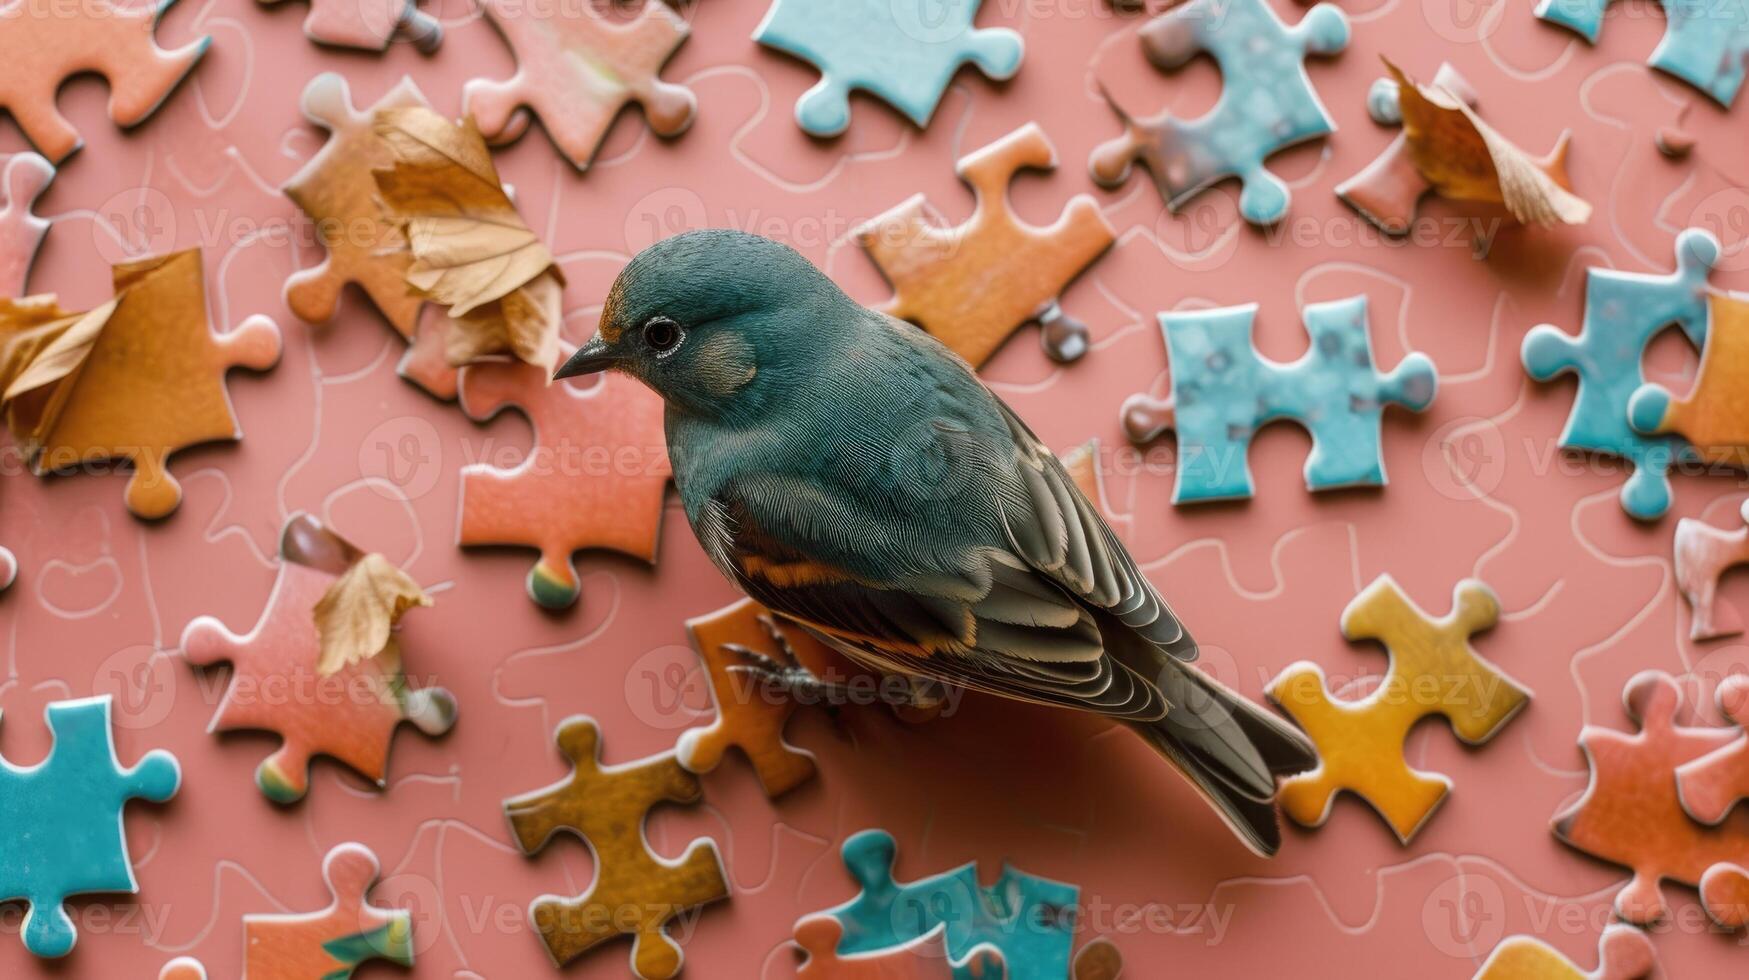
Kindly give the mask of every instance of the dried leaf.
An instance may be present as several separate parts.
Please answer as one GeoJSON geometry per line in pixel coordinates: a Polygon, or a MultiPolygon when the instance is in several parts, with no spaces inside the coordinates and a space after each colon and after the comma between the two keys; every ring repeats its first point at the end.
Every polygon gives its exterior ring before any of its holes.
{"type": "Polygon", "coordinates": [[[462,364],[488,354],[509,353],[529,363],[549,368],[556,361],[560,321],[559,290],[563,282],[550,252],[522,220],[498,176],[486,145],[470,117],[457,126],[426,107],[406,107],[379,111],[374,128],[395,156],[394,167],[373,171],[386,213],[398,226],[414,259],[405,277],[413,292],[446,307],[452,321],[445,355],[452,364],[462,364]]]}
{"type": "Polygon", "coordinates": [[[1450,199],[1499,203],[1518,221],[1546,226],[1559,222],[1578,224],[1589,219],[1591,206],[1568,189],[1564,166],[1564,140],[1546,160],[1535,159],[1484,123],[1462,99],[1441,87],[1424,88],[1413,81],[1387,59],[1384,63],[1398,85],[1403,128],[1415,167],[1439,195],[1450,199]]]}
{"type": "Polygon", "coordinates": [[[73,379],[118,305],[119,296],[86,313],[72,313],[61,308],[52,294],[14,300],[0,298],[0,405],[6,412],[6,422],[27,455],[34,455],[65,401],[73,379]]]}
{"type": "Polygon", "coordinates": [[[314,608],[314,617],[320,640],[320,653],[317,666],[319,675],[328,676],[353,664],[374,657],[389,644],[391,628],[407,610],[415,606],[430,606],[431,600],[413,579],[381,554],[371,553],[363,556],[332,584],[314,608]]]}

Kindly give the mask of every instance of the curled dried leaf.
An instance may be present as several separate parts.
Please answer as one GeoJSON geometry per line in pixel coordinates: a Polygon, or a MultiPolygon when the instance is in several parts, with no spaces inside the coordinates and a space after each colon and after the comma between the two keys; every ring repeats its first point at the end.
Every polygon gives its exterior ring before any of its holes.
{"type": "Polygon", "coordinates": [[[381,554],[371,553],[363,556],[336,579],[314,607],[314,618],[320,641],[317,671],[322,676],[328,676],[353,664],[374,657],[389,645],[392,627],[410,607],[431,605],[431,600],[411,577],[381,554]]]}
{"type": "Polygon", "coordinates": [[[1566,133],[1546,159],[1534,158],[1486,124],[1460,97],[1440,86],[1424,87],[1417,84],[1387,59],[1384,63],[1397,84],[1405,137],[1416,169],[1436,192],[1449,199],[1500,203],[1517,221],[1547,226],[1556,223],[1580,224],[1589,219],[1591,206],[1570,191],[1565,171],[1566,133]]]}
{"type": "Polygon", "coordinates": [[[119,296],[84,314],[63,310],[52,294],[19,299],[0,299],[0,406],[4,407],[6,422],[28,456],[35,453],[59,411],[80,368],[117,307],[119,296]]]}
{"type": "Polygon", "coordinates": [[[456,125],[429,108],[416,106],[382,110],[375,119],[375,131],[394,154],[394,166],[373,171],[386,216],[398,226],[414,259],[405,275],[411,291],[447,308],[451,321],[446,357],[453,364],[462,364],[488,354],[507,353],[532,364],[550,368],[557,358],[562,278],[548,249],[524,223],[499,178],[484,141],[471,117],[456,125]]]}

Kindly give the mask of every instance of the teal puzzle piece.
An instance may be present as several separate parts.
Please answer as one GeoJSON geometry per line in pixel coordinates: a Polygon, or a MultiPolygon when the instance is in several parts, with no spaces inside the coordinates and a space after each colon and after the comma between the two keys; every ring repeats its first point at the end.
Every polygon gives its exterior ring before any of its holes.
{"type": "Polygon", "coordinates": [[[1559,441],[1562,447],[1620,456],[1632,464],[1634,471],[1624,484],[1620,496],[1622,508],[1636,519],[1652,520],[1662,516],[1671,505],[1670,466],[1695,458],[1685,442],[1675,436],[1647,436],[1634,432],[1629,423],[1629,401],[1645,379],[1640,362],[1651,339],[1668,326],[1678,326],[1698,350],[1704,345],[1708,322],[1707,275],[1721,254],[1718,240],[1707,231],[1691,228],[1679,233],[1675,243],[1676,271],[1666,275],[1647,275],[1592,267],[1587,273],[1584,321],[1576,338],[1547,323],[1533,328],[1523,340],[1521,358],[1528,375],[1541,382],[1569,372],[1578,377],[1578,392],[1559,441]]]}
{"type": "Polygon", "coordinates": [[[992,887],[979,886],[975,866],[969,863],[943,873],[900,885],[892,878],[897,846],[891,834],[877,829],[859,832],[845,841],[841,851],[847,869],[863,889],[853,900],[825,912],[844,927],[836,951],[842,955],[891,949],[944,928],[948,957],[956,980],[971,978],[972,951],[984,946],[998,950],[1010,980],[1061,980],[1068,975],[1079,891],[1076,886],[1035,877],[1007,865],[992,887]]]}
{"type": "Polygon", "coordinates": [[[1348,18],[1331,3],[1316,4],[1292,29],[1283,24],[1265,0],[1190,0],[1153,19],[1139,32],[1146,55],[1158,67],[1171,71],[1204,51],[1217,61],[1224,85],[1216,104],[1200,118],[1182,121],[1166,111],[1140,120],[1124,116],[1125,133],[1095,149],[1090,161],[1091,176],[1104,187],[1122,185],[1138,159],[1149,169],[1170,210],[1176,211],[1201,190],[1231,175],[1241,180],[1240,213],[1252,224],[1271,224],[1285,216],[1291,199],[1287,185],[1264,168],[1264,159],[1285,147],[1334,132],[1336,127],[1312,87],[1303,62],[1310,54],[1331,55],[1341,52],[1350,41],[1348,18]]]}
{"type": "MultiPolygon", "coordinates": [[[[1647,61],[1650,65],[1692,85],[1722,105],[1730,107],[1745,78],[1745,65],[1749,62],[1749,0],[1661,0],[1666,16],[1666,33],[1647,61]]],[[[1593,44],[1597,41],[1608,0],[1540,0],[1535,12],[1536,17],[1574,31],[1593,44]]]]}
{"type": "Polygon", "coordinates": [[[853,90],[863,90],[884,99],[920,127],[927,125],[946,87],[960,66],[970,61],[992,79],[1008,79],[1018,70],[1025,50],[1020,34],[1006,28],[975,29],[971,24],[982,0],[936,0],[930,3],[897,3],[892,0],[775,0],[752,37],[757,42],[809,62],[821,71],[822,79],[799,99],[795,111],[797,122],[808,133],[825,138],[843,133],[850,120],[849,94],[853,90]]]}
{"type": "Polygon", "coordinates": [[[1166,340],[1171,380],[1171,395],[1163,401],[1144,394],[1130,397],[1122,407],[1124,423],[1132,442],[1145,443],[1172,429],[1177,434],[1178,454],[1173,502],[1177,504],[1251,497],[1254,490],[1247,452],[1256,429],[1279,418],[1295,420],[1312,434],[1314,444],[1303,472],[1310,491],[1387,483],[1381,452],[1382,412],[1388,404],[1419,412],[1429,407],[1438,391],[1435,364],[1424,353],[1411,353],[1388,374],[1378,373],[1371,350],[1367,321],[1367,297],[1361,296],[1307,306],[1301,316],[1311,342],[1305,355],[1288,365],[1261,358],[1251,341],[1257,305],[1162,313],[1158,318],[1166,340]]]}
{"type": "Polygon", "coordinates": [[[172,797],[180,786],[180,769],[174,755],[155,749],[132,768],[123,768],[116,759],[111,729],[111,698],[105,696],[51,703],[44,713],[55,742],[49,757],[35,767],[19,768],[0,758],[0,900],[23,899],[31,905],[21,929],[27,950],[40,957],[60,957],[71,951],[78,937],[75,927],[62,905],[69,896],[98,892],[138,892],[126,844],[121,810],[131,798],[162,802],[172,797]]]}

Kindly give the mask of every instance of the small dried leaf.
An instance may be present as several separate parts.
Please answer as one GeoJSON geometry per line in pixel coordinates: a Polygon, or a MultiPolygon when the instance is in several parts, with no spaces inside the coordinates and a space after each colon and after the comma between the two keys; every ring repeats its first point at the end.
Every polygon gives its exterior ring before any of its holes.
{"type": "Polygon", "coordinates": [[[1589,219],[1591,206],[1566,188],[1560,148],[1547,160],[1536,160],[1483,122],[1463,100],[1442,88],[1425,88],[1414,82],[1387,59],[1385,65],[1398,85],[1404,134],[1416,169],[1438,194],[1449,199],[1501,203],[1517,221],[1547,226],[1559,222],[1578,224],[1589,219]]]}
{"type": "Polygon", "coordinates": [[[72,313],[60,308],[53,294],[17,299],[0,299],[0,405],[5,411],[7,424],[28,456],[35,453],[66,399],[73,379],[118,305],[119,296],[86,313],[72,313]]]}
{"type": "Polygon", "coordinates": [[[322,676],[328,676],[351,665],[374,657],[389,644],[392,627],[407,610],[415,606],[430,606],[431,600],[413,579],[381,554],[371,553],[363,556],[332,584],[313,609],[320,643],[317,671],[322,676]]]}
{"type": "Polygon", "coordinates": [[[412,291],[445,307],[452,321],[446,355],[452,364],[462,364],[489,354],[506,353],[547,368],[556,360],[560,314],[557,292],[563,281],[548,249],[524,223],[502,185],[485,144],[471,118],[456,125],[426,107],[405,107],[378,112],[374,129],[395,155],[394,167],[373,172],[387,217],[398,225],[414,259],[405,277],[412,291]]]}

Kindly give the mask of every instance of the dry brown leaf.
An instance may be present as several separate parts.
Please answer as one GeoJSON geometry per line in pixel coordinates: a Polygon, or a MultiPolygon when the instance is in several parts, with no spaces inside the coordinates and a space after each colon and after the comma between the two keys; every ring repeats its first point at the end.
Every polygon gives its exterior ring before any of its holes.
{"type": "Polygon", "coordinates": [[[1398,85],[1403,129],[1414,165],[1436,192],[1448,199],[1501,203],[1517,221],[1545,226],[1560,222],[1577,225],[1589,219],[1591,206],[1568,189],[1564,163],[1566,133],[1548,159],[1536,160],[1483,122],[1461,98],[1440,87],[1424,88],[1413,81],[1387,59],[1384,63],[1398,85]]]}
{"type": "Polygon", "coordinates": [[[548,249],[521,219],[496,172],[484,141],[471,117],[456,125],[424,106],[379,111],[374,129],[394,153],[394,167],[373,171],[387,216],[398,225],[414,258],[405,278],[414,292],[446,308],[452,320],[446,355],[452,364],[462,364],[488,354],[509,353],[531,364],[550,368],[558,358],[559,294],[563,280],[548,249]]]}
{"type": "Polygon", "coordinates": [[[431,600],[413,579],[381,554],[369,553],[359,559],[330,586],[313,610],[320,643],[317,671],[320,676],[331,675],[348,666],[376,656],[389,644],[392,627],[409,608],[431,605],[431,600]]]}
{"type": "Polygon", "coordinates": [[[71,385],[59,383],[74,377],[116,308],[119,296],[84,314],[62,310],[52,293],[14,300],[0,298],[0,407],[4,407],[6,422],[27,455],[34,455],[63,403],[71,385]]]}

